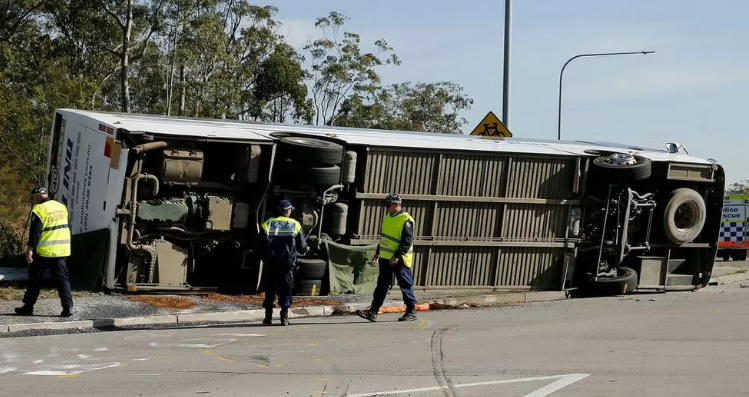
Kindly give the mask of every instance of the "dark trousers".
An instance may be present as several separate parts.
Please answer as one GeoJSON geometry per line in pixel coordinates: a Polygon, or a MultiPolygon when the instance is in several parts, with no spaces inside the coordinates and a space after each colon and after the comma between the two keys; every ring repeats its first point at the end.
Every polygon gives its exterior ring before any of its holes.
{"type": "Polygon", "coordinates": [[[402,293],[404,303],[409,308],[414,308],[417,303],[413,290],[413,277],[412,270],[405,266],[404,262],[400,258],[396,264],[391,266],[388,259],[379,258],[379,273],[376,287],[373,296],[373,301],[369,310],[376,313],[382,305],[387,294],[393,276],[394,274],[402,293]]]}
{"type": "Polygon", "coordinates": [[[278,295],[278,303],[281,308],[289,308],[292,304],[292,294],[294,283],[293,271],[283,271],[273,267],[269,270],[265,280],[265,285],[264,290],[265,294],[265,298],[262,306],[267,309],[272,309],[275,307],[274,302],[276,295],[278,295]]]}
{"type": "Polygon", "coordinates": [[[53,258],[46,258],[35,255],[32,263],[28,265],[28,273],[29,277],[27,290],[22,301],[25,305],[32,306],[36,303],[39,296],[44,271],[50,269],[56,282],[59,298],[63,307],[73,308],[73,301],[69,281],[69,276],[67,266],[67,257],[53,258]]]}

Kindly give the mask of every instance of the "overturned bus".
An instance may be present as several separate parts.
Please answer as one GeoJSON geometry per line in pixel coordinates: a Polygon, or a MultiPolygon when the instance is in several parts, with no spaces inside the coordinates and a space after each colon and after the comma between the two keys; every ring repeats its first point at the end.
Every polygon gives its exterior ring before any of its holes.
{"type": "Polygon", "coordinates": [[[290,199],[312,250],[300,260],[298,295],[341,293],[340,279],[354,285],[362,267],[376,269],[365,250],[379,243],[379,227],[384,211],[380,201],[391,191],[400,194],[406,210],[415,218],[414,277],[417,288],[480,288],[554,290],[578,289],[603,294],[620,294],[638,290],[690,290],[708,285],[716,254],[724,192],[724,169],[718,164],[689,155],[672,143],[660,149],[610,143],[496,139],[472,136],[241,122],[60,109],[56,112],[50,142],[47,184],[51,197],[68,205],[73,238],[72,267],[82,266],[88,284],[110,290],[143,291],[207,290],[219,288],[247,293],[257,292],[262,275],[262,262],[256,253],[259,224],[274,214],[277,201],[290,199]],[[334,263],[352,269],[348,274],[330,272],[334,263]],[[336,249],[338,259],[331,260],[330,250],[336,249]]]}

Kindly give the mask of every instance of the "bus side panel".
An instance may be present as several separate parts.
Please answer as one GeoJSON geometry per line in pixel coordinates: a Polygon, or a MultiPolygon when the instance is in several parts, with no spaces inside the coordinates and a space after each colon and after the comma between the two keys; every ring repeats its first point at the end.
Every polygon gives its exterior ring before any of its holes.
{"type": "Polygon", "coordinates": [[[49,176],[51,197],[65,204],[69,211],[72,233],[75,234],[107,228],[113,216],[115,207],[119,201],[119,196],[108,205],[107,198],[123,188],[121,180],[115,183],[116,187],[108,186],[110,181],[110,168],[112,164],[112,155],[116,152],[117,161],[113,163],[119,168],[120,173],[124,173],[124,167],[120,167],[122,159],[116,151],[114,138],[114,128],[84,116],[62,113],[62,118],[56,117],[56,124],[53,130],[52,143],[56,142],[53,165],[49,176]],[[61,126],[57,134],[57,125],[61,126]]]}
{"type": "Polygon", "coordinates": [[[56,199],[55,193],[59,190],[59,171],[61,167],[60,148],[59,143],[65,128],[65,120],[60,112],[56,112],[53,122],[47,152],[46,163],[47,182],[46,186],[50,197],[56,199]]]}

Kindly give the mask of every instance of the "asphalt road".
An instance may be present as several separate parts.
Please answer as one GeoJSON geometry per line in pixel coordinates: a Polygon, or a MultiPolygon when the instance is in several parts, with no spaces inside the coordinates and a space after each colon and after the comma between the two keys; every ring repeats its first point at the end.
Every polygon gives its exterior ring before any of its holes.
{"type": "Polygon", "coordinates": [[[749,290],[737,283],[693,292],[572,300],[485,309],[420,313],[419,322],[396,322],[397,314],[380,315],[380,322],[370,323],[355,317],[296,319],[290,327],[264,327],[257,324],[0,339],[0,396],[338,396],[359,397],[383,395],[436,397],[473,396],[541,397],[586,396],[739,396],[749,391],[749,290]]]}

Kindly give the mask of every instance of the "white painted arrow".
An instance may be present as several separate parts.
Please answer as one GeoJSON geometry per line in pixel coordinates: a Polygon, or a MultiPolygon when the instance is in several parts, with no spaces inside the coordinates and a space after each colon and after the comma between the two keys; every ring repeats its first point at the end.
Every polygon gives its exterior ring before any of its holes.
{"type": "MultiPolygon", "coordinates": [[[[452,388],[463,388],[481,386],[541,381],[546,380],[555,380],[555,381],[522,397],[545,397],[561,389],[588,377],[591,374],[566,374],[564,375],[559,375],[514,379],[510,379],[453,385],[452,388]]],[[[374,392],[346,395],[349,397],[371,397],[402,394],[444,390],[450,388],[447,386],[436,386],[434,387],[429,387],[387,391],[374,392]]]]}

